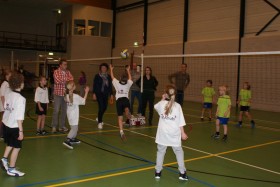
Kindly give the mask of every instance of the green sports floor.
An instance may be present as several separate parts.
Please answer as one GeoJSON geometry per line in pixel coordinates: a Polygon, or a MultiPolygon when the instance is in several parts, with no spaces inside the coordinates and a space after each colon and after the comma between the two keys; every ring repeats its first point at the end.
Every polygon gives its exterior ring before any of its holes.
{"type": "MultiPolygon", "coordinates": [[[[1,171],[0,176],[0,187],[54,186],[63,186],[132,187],[179,187],[186,186],[197,187],[201,186],[247,187],[280,187],[280,114],[276,113],[252,110],[256,123],[256,128],[252,130],[247,120],[242,128],[235,127],[236,116],[232,116],[229,126],[229,138],[227,142],[212,139],[211,135],[215,130],[214,122],[200,121],[200,115],[201,105],[197,103],[186,102],[183,109],[187,123],[186,129],[189,139],[183,142],[183,146],[185,154],[185,161],[190,181],[179,181],[175,156],[171,148],[168,149],[165,158],[165,166],[160,180],[154,180],[154,164],[156,157],[156,148],[155,139],[158,117],[155,112],[153,126],[129,127],[125,129],[127,141],[123,143],[119,136],[115,111],[115,105],[110,105],[104,117],[104,130],[98,130],[95,119],[97,115],[97,103],[92,101],[90,96],[86,105],[80,107],[79,137],[81,144],[75,145],[72,151],[61,145],[67,135],[62,133],[50,134],[43,136],[36,136],[36,116],[34,112],[33,94],[25,94],[27,98],[26,117],[24,121],[24,131],[25,139],[17,163],[17,167],[27,174],[22,178],[9,177],[5,172],[1,171]]],[[[50,107],[46,121],[46,130],[50,132],[52,108],[50,107]]],[[[0,144],[0,154],[3,155],[5,145],[2,140],[0,144]]],[[[234,107],[231,111],[234,115],[234,107]]]]}

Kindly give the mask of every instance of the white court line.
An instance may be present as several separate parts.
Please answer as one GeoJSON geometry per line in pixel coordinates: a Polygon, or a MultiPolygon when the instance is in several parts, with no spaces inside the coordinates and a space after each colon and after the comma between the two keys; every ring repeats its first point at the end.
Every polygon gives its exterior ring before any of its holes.
{"type": "MultiPolygon", "coordinates": [[[[280,175],[280,172],[278,172],[264,168],[257,166],[253,165],[243,162],[237,160],[231,159],[221,156],[219,156],[219,155],[207,152],[197,149],[186,146],[182,146],[182,147],[192,150],[209,155],[214,155],[212,156],[216,157],[233,162],[244,165],[261,170],[265,171],[279,175],[280,175]]],[[[141,133],[125,129],[123,129],[132,133],[133,133],[144,136],[150,138],[155,139],[155,137],[151,136],[141,133]]],[[[119,127],[106,123],[103,124],[116,128],[118,128],[119,127]]],[[[79,117],[86,119],[87,119],[91,121],[95,121],[95,120],[81,116],[79,117]]]]}

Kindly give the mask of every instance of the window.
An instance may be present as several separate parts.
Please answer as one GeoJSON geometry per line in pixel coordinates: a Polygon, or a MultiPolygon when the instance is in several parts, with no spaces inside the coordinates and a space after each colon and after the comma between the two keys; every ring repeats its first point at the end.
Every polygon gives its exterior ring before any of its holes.
{"type": "Polygon", "coordinates": [[[74,20],[74,34],[77,35],[85,35],[85,27],[86,29],[85,24],[85,20],[81,20],[77,19],[78,20],[74,20]]]}
{"type": "Polygon", "coordinates": [[[99,36],[100,34],[99,35],[100,26],[100,22],[98,21],[88,20],[88,31],[90,35],[95,36],[99,36]]]}
{"type": "Polygon", "coordinates": [[[106,37],[111,37],[111,26],[112,24],[111,23],[101,22],[101,36],[106,37]]]}

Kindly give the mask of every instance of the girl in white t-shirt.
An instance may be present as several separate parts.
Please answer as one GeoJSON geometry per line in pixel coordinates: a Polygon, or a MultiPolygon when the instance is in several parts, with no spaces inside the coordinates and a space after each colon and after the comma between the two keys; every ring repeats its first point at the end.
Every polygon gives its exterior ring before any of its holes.
{"type": "Polygon", "coordinates": [[[131,86],[132,86],[133,82],[131,78],[130,68],[128,65],[126,68],[126,72],[122,74],[120,80],[117,80],[114,76],[113,71],[113,67],[110,63],[110,72],[112,79],[113,86],[115,87],[116,93],[116,104],[118,119],[118,123],[120,130],[120,136],[123,141],[127,140],[123,131],[123,115],[124,113],[128,120],[131,116],[130,113],[130,103],[128,98],[128,94],[131,86]]]}
{"type": "Polygon", "coordinates": [[[48,106],[49,100],[48,94],[48,90],[46,86],[47,85],[47,81],[45,77],[43,76],[42,75],[39,79],[39,86],[36,88],[34,101],[36,102],[36,107],[35,112],[38,116],[37,121],[37,135],[44,135],[47,133],[44,129],[45,123],[45,117],[47,113],[48,106]]]}
{"type": "Polygon", "coordinates": [[[3,124],[4,140],[6,144],[5,152],[1,161],[1,166],[6,170],[8,175],[17,177],[19,176],[23,176],[26,174],[16,169],[16,162],[20,151],[22,147],[22,141],[24,137],[23,130],[23,123],[25,111],[26,104],[26,100],[20,93],[24,86],[24,78],[21,74],[13,73],[9,80],[9,84],[12,91],[9,94],[5,96],[4,110],[3,121],[2,119],[3,124]],[[7,161],[10,155],[10,163],[7,161]]]}
{"type": "Polygon", "coordinates": [[[67,138],[63,143],[67,148],[72,149],[73,149],[73,144],[78,144],[81,142],[75,137],[77,136],[79,119],[79,105],[85,105],[86,99],[89,91],[89,87],[87,85],[85,89],[85,93],[84,97],[82,97],[78,95],[73,93],[76,88],[74,81],[69,81],[66,86],[67,88],[68,94],[65,95],[65,99],[67,103],[67,116],[69,124],[71,128],[67,136],[67,138]]]}
{"type": "MultiPolygon", "coordinates": [[[[2,112],[4,112],[4,105],[5,99],[5,95],[9,94],[11,92],[8,81],[9,81],[10,77],[11,77],[12,71],[8,70],[5,70],[4,73],[5,80],[2,82],[0,90],[0,106],[1,120],[2,118],[2,112]]],[[[3,136],[3,126],[1,121],[0,123],[0,137],[2,140],[3,136]]]]}
{"type": "Polygon", "coordinates": [[[184,130],[184,126],[186,125],[182,109],[180,105],[176,101],[175,103],[176,90],[174,86],[168,85],[166,88],[165,94],[162,95],[162,100],[155,105],[154,108],[158,112],[159,116],[159,120],[157,132],[156,137],[157,149],[157,157],[155,171],[155,178],[160,180],[161,175],[161,171],[163,168],[163,162],[167,147],[171,146],[176,156],[178,164],[179,174],[179,180],[188,180],[188,176],[186,174],[186,170],[184,162],[184,152],[181,146],[181,139],[185,141],[188,137],[184,130]]]}

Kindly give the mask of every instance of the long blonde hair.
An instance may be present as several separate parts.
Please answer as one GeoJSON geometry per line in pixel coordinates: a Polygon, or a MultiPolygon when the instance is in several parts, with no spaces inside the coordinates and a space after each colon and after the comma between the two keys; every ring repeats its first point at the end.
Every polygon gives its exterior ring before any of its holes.
{"type": "Polygon", "coordinates": [[[71,80],[72,81],[67,82],[66,87],[65,97],[65,101],[71,104],[73,104],[73,91],[74,91],[76,87],[75,82],[71,80]],[[69,94],[69,101],[67,98],[67,94],[69,94]]]}
{"type": "Polygon", "coordinates": [[[171,85],[167,85],[165,91],[167,98],[165,98],[169,101],[168,102],[165,107],[165,115],[167,115],[171,113],[172,112],[172,108],[175,102],[176,91],[175,87],[171,85]]]}

